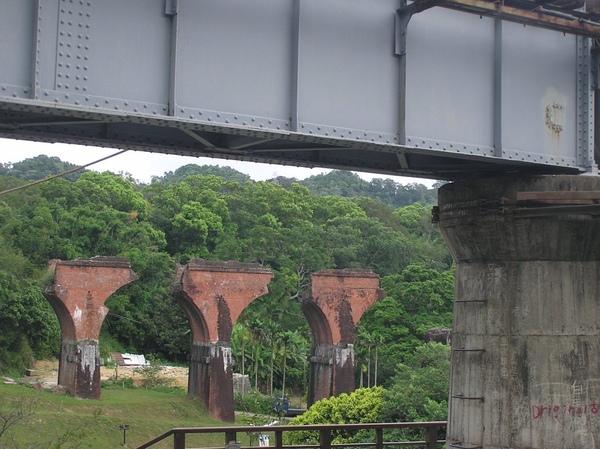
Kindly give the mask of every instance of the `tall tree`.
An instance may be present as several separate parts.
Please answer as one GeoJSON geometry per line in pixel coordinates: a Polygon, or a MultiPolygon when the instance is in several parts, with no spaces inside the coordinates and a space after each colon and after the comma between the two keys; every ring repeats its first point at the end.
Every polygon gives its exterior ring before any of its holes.
{"type": "MultiPolygon", "coordinates": [[[[34,181],[43,179],[50,176],[66,172],[77,167],[77,165],[62,161],[57,157],[51,157],[44,155],[40,155],[32,158],[27,158],[22,161],[10,164],[3,165],[3,175],[11,176],[20,179],[28,181],[34,181]]],[[[64,175],[64,179],[75,182],[86,170],[85,169],[64,175]]]]}
{"type": "MultiPolygon", "coordinates": [[[[369,336],[373,347],[376,338],[380,342],[379,353],[378,376],[384,386],[389,387],[397,361],[402,361],[422,345],[425,332],[431,328],[452,326],[452,317],[454,290],[454,278],[453,271],[440,271],[416,264],[408,266],[401,273],[381,278],[381,284],[387,296],[372,306],[363,316],[358,326],[357,335],[363,339],[356,342],[357,359],[364,360],[369,359],[369,347],[364,345],[365,335],[369,336]]],[[[357,372],[357,377],[362,373],[357,372]]]]}
{"type": "Polygon", "coordinates": [[[152,176],[152,183],[160,183],[165,185],[169,185],[183,181],[189,176],[201,175],[206,176],[210,175],[222,178],[228,181],[233,181],[241,183],[247,182],[251,180],[250,176],[240,172],[230,167],[223,167],[215,165],[204,165],[200,166],[195,164],[188,164],[178,168],[174,171],[165,172],[163,176],[152,176]]]}
{"type": "Polygon", "coordinates": [[[395,375],[385,395],[386,406],[383,411],[383,418],[388,422],[442,421],[447,419],[450,371],[450,347],[435,342],[420,345],[403,363],[398,364],[395,375]]]}

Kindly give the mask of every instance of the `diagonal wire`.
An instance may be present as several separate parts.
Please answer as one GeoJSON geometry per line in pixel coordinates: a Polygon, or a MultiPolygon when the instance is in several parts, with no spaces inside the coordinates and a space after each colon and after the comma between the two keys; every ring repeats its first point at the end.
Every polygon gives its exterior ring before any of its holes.
{"type": "Polygon", "coordinates": [[[87,167],[124,153],[130,150],[125,149],[113,154],[102,158],[84,165],[79,166],[58,174],[54,175],[26,184],[19,186],[6,190],[0,192],[0,195],[2,195],[30,187],[59,177],[65,176],[71,173],[78,171],[87,167]]]}

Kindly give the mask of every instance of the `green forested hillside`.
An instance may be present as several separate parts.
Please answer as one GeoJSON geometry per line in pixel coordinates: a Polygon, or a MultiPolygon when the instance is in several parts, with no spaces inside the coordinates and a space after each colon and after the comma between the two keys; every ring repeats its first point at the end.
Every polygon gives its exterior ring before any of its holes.
{"type": "MultiPolygon", "coordinates": [[[[128,257],[140,280],[120,290],[106,302],[110,310],[102,329],[101,348],[104,357],[111,349],[151,354],[163,360],[186,363],[191,336],[186,319],[169,292],[176,264],[185,264],[192,258],[258,262],[274,271],[268,294],[252,303],[242,315],[234,331],[233,349],[237,369],[250,375],[253,386],[266,393],[282,388],[285,367],[286,389],[302,394],[306,386],[310,332],[300,306],[310,274],[321,269],[363,268],[378,273],[387,296],[363,317],[355,343],[358,364],[356,385],[393,385],[399,363],[409,363],[418,347],[423,346],[423,334],[429,327],[450,327],[453,290],[452,260],[436,227],[430,222],[430,205],[434,203],[435,191],[418,184],[405,186],[381,179],[366,183],[352,173],[338,172],[314,176],[301,183],[279,178],[273,182],[254,182],[235,170],[187,166],[144,185],[111,173],[85,172],[72,180],[56,179],[0,197],[0,372],[14,372],[30,365],[31,359],[58,355],[60,332],[57,319],[40,292],[47,280],[46,263],[52,259],[89,258],[97,255],[128,257]]],[[[7,167],[0,178],[0,191],[24,183],[26,162],[7,167]]],[[[51,173],[41,164],[28,164],[37,167],[41,178],[51,173]]],[[[50,167],[60,162],[48,157],[50,167]]]]}
{"type": "Polygon", "coordinates": [[[376,178],[369,182],[365,181],[356,174],[348,171],[335,170],[327,174],[313,176],[299,182],[304,186],[308,187],[310,191],[318,195],[334,195],[348,198],[355,197],[368,197],[396,208],[410,205],[417,202],[423,205],[434,205],[437,200],[437,189],[428,189],[425,185],[417,183],[405,184],[400,184],[390,179],[376,178]]]}
{"type": "MultiPolygon", "coordinates": [[[[34,158],[30,158],[14,164],[10,163],[0,165],[0,174],[6,176],[11,176],[22,180],[31,181],[37,180],[68,171],[77,167],[77,165],[62,161],[57,157],[51,157],[44,155],[39,155],[34,158]]],[[[71,181],[76,181],[86,170],[79,170],[65,175],[64,178],[71,181]]]]}

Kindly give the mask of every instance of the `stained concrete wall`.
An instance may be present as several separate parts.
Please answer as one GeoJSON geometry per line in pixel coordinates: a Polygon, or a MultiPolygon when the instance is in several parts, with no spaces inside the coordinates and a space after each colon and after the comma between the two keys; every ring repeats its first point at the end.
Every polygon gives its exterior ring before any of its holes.
{"type": "Polygon", "coordinates": [[[90,259],[79,259],[71,261],[51,260],[50,269],[54,271],[54,282],[44,290],[44,295],[55,311],[60,322],[62,339],[59,366],[58,384],[66,387],[74,397],[99,399],[101,394],[100,387],[100,359],[98,345],[99,336],[103,321],[109,310],[104,303],[116,290],[138,278],[130,267],[129,261],[122,258],[97,257],[90,259]]]}
{"type": "Polygon", "coordinates": [[[440,228],[457,262],[448,440],[455,447],[498,449],[502,448],[585,449],[600,448],[600,208],[591,197],[600,193],[600,177],[543,176],[539,177],[461,182],[442,187],[439,192],[440,228]],[[536,192],[542,200],[526,200],[537,196],[527,192],[536,192]],[[559,194],[570,191],[574,200],[559,194]]]}
{"type": "Polygon", "coordinates": [[[379,287],[379,276],[367,270],[323,270],[312,275],[309,290],[309,295],[303,302],[303,311],[307,318],[313,337],[313,343],[310,360],[309,389],[307,402],[309,406],[318,400],[343,393],[349,393],[355,390],[354,371],[354,357],[353,340],[356,326],[367,309],[385,295],[379,287]]]}
{"type": "Polygon", "coordinates": [[[248,264],[236,262],[216,262],[193,259],[187,265],[178,267],[172,290],[174,297],[186,313],[192,329],[192,339],[188,393],[198,397],[202,400],[211,416],[226,422],[234,422],[233,391],[233,368],[231,350],[231,336],[233,327],[242,310],[255,299],[267,293],[267,286],[273,275],[271,271],[264,268],[258,264],[248,264]]]}

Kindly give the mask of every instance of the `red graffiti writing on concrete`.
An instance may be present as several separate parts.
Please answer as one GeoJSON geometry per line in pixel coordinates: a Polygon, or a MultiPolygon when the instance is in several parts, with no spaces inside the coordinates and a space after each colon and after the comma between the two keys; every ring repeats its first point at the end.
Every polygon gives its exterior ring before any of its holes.
{"type": "Polygon", "coordinates": [[[544,417],[548,417],[559,418],[563,416],[572,416],[595,415],[599,414],[599,404],[594,402],[588,405],[532,405],[532,415],[533,419],[538,419],[544,417]]]}

